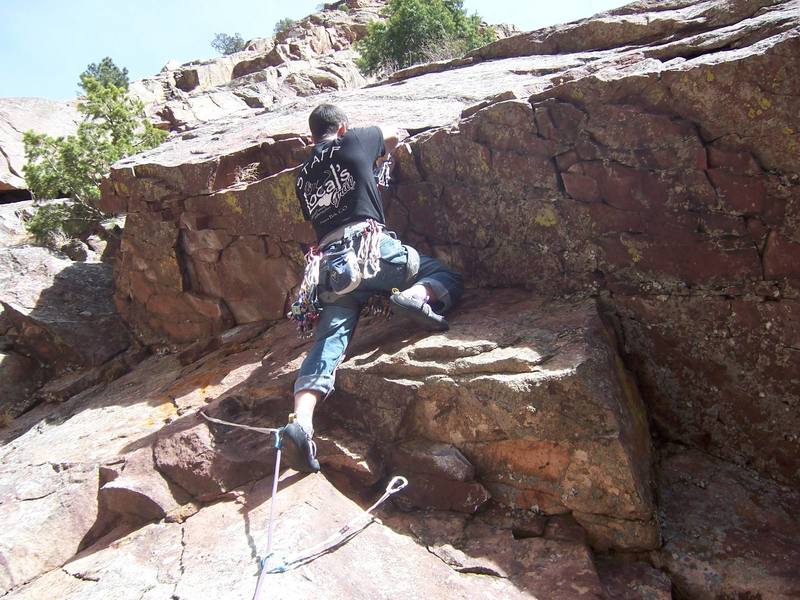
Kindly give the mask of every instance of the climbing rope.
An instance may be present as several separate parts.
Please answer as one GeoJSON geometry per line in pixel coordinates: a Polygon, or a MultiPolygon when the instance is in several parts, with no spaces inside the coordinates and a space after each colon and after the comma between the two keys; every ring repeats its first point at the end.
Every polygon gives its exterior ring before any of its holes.
{"type": "Polygon", "coordinates": [[[275,436],[274,447],[276,451],[275,463],[269,514],[267,547],[264,558],[259,561],[259,575],[253,600],[259,600],[265,575],[285,572],[306,564],[340,547],[367,528],[371,524],[376,521],[381,522],[372,513],[391,496],[408,486],[408,480],[402,476],[395,476],[389,482],[383,495],[369,508],[355,517],[333,534],[318,544],[287,558],[279,559],[276,565],[268,569],[267,564],[273,555],[272,548],[275,522],[274,513],[278,488],[282,447],[282,436],[283,428],[263,428],[240,424],[210,417],[202,411],[199,411],[201,416],[209,422],[275,436]]]}
{"type": "Polygon", "coordinates": [[[200,415],[207,420],[211,422],[224,425],[253,431],[269,435],[276,434],[281,431],[281,429],[275,428],[269,428],[255,427],[247,425],[239,424],[223,420],[210,417],[200,410],[200,415]]]}
{"type": "Polygon", "coordinates": [[[268,527],[268,538],[266,552],[264,560],[260,561],[259,574],[253,600],[258,600],[260,596],[265,573],[265,566],[267,558],[272,554],[272,545],[275,519],[274,518],[275,500],[277,493],[279,477],[282,445],[281,436],[281,429],[275,433],[275,442],[276,456],[271,497],[268,527]]]}

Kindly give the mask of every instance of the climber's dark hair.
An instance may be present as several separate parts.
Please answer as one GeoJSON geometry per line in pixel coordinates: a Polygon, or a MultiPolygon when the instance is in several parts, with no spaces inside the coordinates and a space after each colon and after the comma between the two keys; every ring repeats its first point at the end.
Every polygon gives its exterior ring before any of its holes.
{"type": "Polygon", "coordinates": [[[344,112],[337,106],[330,104],[319,104],[312,112],[309,118],[309,126],[313,137],[318,140],[326,136],[337,133],[339,126],[343,123],[348,124],[348,119],[344,112]]]}

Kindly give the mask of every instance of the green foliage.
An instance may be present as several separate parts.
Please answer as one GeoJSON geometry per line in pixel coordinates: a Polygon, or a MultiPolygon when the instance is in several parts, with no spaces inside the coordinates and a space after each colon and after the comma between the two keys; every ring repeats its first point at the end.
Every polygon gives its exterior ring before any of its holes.
{"type": "Polygon", "coordinates": [[[225,33],[216,33],[210,45],[223,55],[229,55],[244,50],[245,46],[245,41],[238,32],[232,36],[225,33]]]}
{"type": "Polygon", "coordinates": [[[98,219],[81,205],[73,203],[52,203],[39,205],[31,218],[25,225],[27,231],[31,233],[39,244],[59,247],[68,237],[79,234],[98,219]]]}
{"type": "Polygon", "coordinates": [[[427,61],[444,59],[462,55],[470,50],[495,40],[497,35],[492,28],[482,26],[480,17],[476,14],[468,16],[461,0],[390,0],[383,12],[386,22],[375,21],[369,24],[367,35],[356,45],[361,55],[358,64],[363,73],[371,74],[396,70],[427,61]]]}
{"type": "Polygon", "coordinates": [[[274,28],[274,32],[276,35],[283,32],[287,31],[290,27],[296,23],[296,20],[289,18],[283,18],[276,22],[274,28]]]}
{"type": "Polygon", "coordinates": [[[128,96],[124,87],[96,79],[85,72],[81,77],[81,83],[87,94],[77,106],[83,118],[74,135],[56,138],[28,130],[23,137],[27,162],[24,171],[26,182],[35,199],[70,197],[73,201],[69,206],[55,205],[40,206],[27,228],[40,242],[46,239],[48,232],[60,231],[70,235],[91,222],[96,222],[105,217],[94,205],[100,196],[99,185],[102,178],[107,175],[112,164],[126,156],[155,147],[163,141],[167,134],[155,128],[144,117],[142,103],[128,96]]]}
{"type": "Polygon", "coordinates": [[[119,69],[110,57],[105,57],[98,63],[91,63],[87,68],[80,76],[80,87],[86,92],[86,88],[84,82],[87,79],[91,79],[105,86],[112,85],[127,90],[129,83],[127,68],[119,69]]]}

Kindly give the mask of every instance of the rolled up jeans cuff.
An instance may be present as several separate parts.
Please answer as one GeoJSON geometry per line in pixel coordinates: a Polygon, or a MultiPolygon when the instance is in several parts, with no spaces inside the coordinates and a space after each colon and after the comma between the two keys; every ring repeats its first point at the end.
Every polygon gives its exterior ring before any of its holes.
{"type": "Polygon", "coordinates": [[[430,288],[435,299],[435,301],[430,304],[434,305],[438,303],[438,311],[443,313],[449,310],[453,304],[453,300],[447,287],[439,281],[428,276],[417,281],[416,284],[422,284],[430,288]]]}
{"type": "Polygon", "coordinates": [[[302,375],[297,378],[294,385],[294,393],[296,394],[302,391],[316,391],[321,393],[323,398],[327,397],[334,389],[334,376],[330,374],[313,374],[309,375],[302,375]]]}

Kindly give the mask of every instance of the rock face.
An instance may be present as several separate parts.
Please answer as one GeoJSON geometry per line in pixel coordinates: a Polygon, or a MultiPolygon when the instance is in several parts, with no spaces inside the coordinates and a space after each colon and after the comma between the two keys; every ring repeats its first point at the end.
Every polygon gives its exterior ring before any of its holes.
{"type": "MultiPolygon", "coordinates": [[[[659,543],[650,484],[650,445],[644,408],[635,386],[623,366],[592,301],[581,303],[550,303],[534,300],[523,294],[499,291],[469,297],[452,320],[449,333],[409,340],[407,326],[399,322],[387,330],[381,327],[366,327],[350,349],[351,358],[337,370],[337,393],[330,401],[330,415],[359,430],[380,444],[421,438],[457,447],[475,468],[476,478],[490,491],[495,501],[508,507],[557,514],[571,512],[586,529],[595,548],[654,549],[659,543]]],[[[459,468],[458,456],[441,447],[421,451],[403,444],[392,452],[392,463],[402,465],[417,453],[439,458],[428,468],[418,456],[408,468],[427,479],[452,481],[445,489],[458,489],[461,497],[479,497],[479,492],[467,493],[462,482],[471,480],[469,472],[459,468]]],[[[406,498],[413,501],[416,492],[411,488],[406,498]]],[[[454,504],[436,507],[453,510],[454,504]]],[[[444,501],[446,492],[437,494],[444,501]]]]}
{"type": "Polygon", "coordinates": [[[551,30],[507,38],[433,73],[330,97],[316,97],[248,119],[220,121],[152,152],[118,164],[104,195],[105,205],[134,215],[118,277],[118,306],[146,340],[167,335],[178,342],[254,319],[279,318],[302,265],[296,242],[310,242],[310,232],[301,221],[291,189],[292,167],[302,157],[306,113],[323,98],[337,101],[355,124],[391,121],[418,133],[396,153],[396,184],[389,199],[390,225],[411,243],[456,265],[474,286],[524,286],[546,295],[599,295],[616,320],[627,362],[634,368],[658,432],[795,483],[800,477],[800,441],[796,416],[798,354],[793,349],[797,319],[798,122],[797,57],[799,40],[796,2],[666,3],[640,5],[569,26],[585,36],[551,30]],[[257,287],[230,266],[244,263],[268,285],[257,287]],[[659,23],[644,34],[643,22],[659,23]]]}
{"type": "MultiPolygon", "coordinates": [[[[13,417],[27,410],[35,400],[30,393],[45,379],[65,375],[72,378],[66,388],[73,393],[79,391],[74,380],[83,369],[99,369],[111,359],[125,351],[131,345],[128,330],[119,317],[112,301],[112,266],[104,263],[73,262],[42,247],[21,246],[0,248],[0,304],[3,310],[0,331],[4,346],[10,349],[17,358],[12,363],[7,356],[0,365],[4,377],[16,382],[14,395],[2,397],[2,409],[13,417]],[[25,360],[27,376],[21,376],[20,360],[25,360]]],[[[93,375],[98,379],[103,376],[98,370],[93,375]]]]}
{"type": "Polygon", "coordinates": [[[165,68],[158,76],[131,83],[131,92],[146,104],[148,116],[162,123],[164,127],[179,131],[222,117],[237,114],[255,114],[256,110],[289,103],[298,98],[330,91],[344,90],[362,86],[367,82],[355,66],[356,55],[351,48],[352,44],[365,35],[367,24],[379,18],[379,10],[386,3],[382,0],[349,0],[325,5],[323,10],[294,24],[271,39],[254,40],[244,51],[206,61],[196,61],[173,68],[165,68]]]}
{"type": "Polygon", "coordinates": [[[800,528],[797,517],[800,506],[800,495],[795,490],[778,487],[752,473],[694,451],[672,448],[661,464],[659,483],[663,520],[664,546],[655,556],[655,563],[671,575],[677,593],[682,597],[703,599],[730,597],[795,598],[800,592],[800,579],[796,567],[800,560],[800,528]]]}
{"type": "MultiPolygon", "coordinates": [[[[0,512],[9,524],[0,543],[0,592],[11,598],[107,598],[110,594],[150,598],[252,598],[260,558],[264,556],[274,460],[273,442],[264,435],[207,422],[196,414],[200,408],[212,417],[255,426],[275,426],[285,422],[292,378],[304,348],[291,335],[292,327],[287,323],[220,342],[216,349],[190,362],[177,355],[151,357],[114,382],[83,392],[54,408],[41,404],[0,432],[0,512]],[[48,516],[66,505],[72,516],[48,516]],[[167,443],[191,439],[193,444],[167,443]]],[[[330,598],[396,597],[411,588],[430,598],[604,598],[605,586],[585,534],[570,517],[490,504],[474,515],[467,511],[398,512],[388,503],[378,510],[385,524],[374,523],[342,547],[294,571],[269,576],[269,588],[280,597],[305,597],[324,588],[330,598]]],[[[449,487],[449,499],[461,492],[463,504],[474,492],[462,486],[472,480],[489,480],[452,444],[393,443],[318,425],[324,473],[303,478],[291,471],[283,472],[277,498],[274,548],[278,557],[288,557],[325,539],[381,494],[390,473],[405,473],[413,487],[433,480],[444,491],[447,480],[463,484],[449,487]],[[349,498],[330,484],[349,490],[349,498]]],[[[375,336],[396,337],[401,326],[380,321],[366,324],[359,334],[358,347],[366,348],[375,336]]],[[[452,351],[444,339],[416,334],[413,344],[417,358],[441,342],[440,355],[452,351]]],[[[575,359],[579,350],[569,342],[551,360],[575,359]]],[[[420,369],[420,362],[393,357],[394,368],[420,369]]],[[[468,331],[481,311],[477,307],[461,316],[468,331]]],[[[325,405],[321,410],[331,418],[337,408],[325,405]]]]}
{"type": "MultiPolygon", "coordinates": [[[[355,125],[389,121],[413,133],[395,153],[395,184],[385,197],[390,226],[412,245],[457,267],[473,288],[450,316],[450,332],[425,335],[398,321],[364,318],[338,373],[336,393],[320,406],[316,422],[323,473],[311,476],[281,474],[275,547],[281,557],[315,544],[373,502],[393,474],[409,477],[409,487],[381,510],[382,521],[299,570],[269,576],[273,596],[398,597],[413,589],[422,598],[663,598],[792,597],[798,594],[797,492],[800,458],[797,421],[798,193],[800,2],[738,0],[698,2],[677,1],[636,3],[576,24],[509,37],[456,61],[414,68],[369,88],[303,97],[256,115],[233,115],[183,133],[156,150],[119,162],[103,189],[103,207],[129,215],[115,274],[117,307],[140,341],[159,351],[123,377],[85,389],[55,407],[41,404],[0,431],[0,511],[11,526],[0,547],[1,594],[11,597],[251,598],[264,545],[274,458],[273,441],[263,434],[209,422],[199,414],[257,427],[280,427],[291,407],[291,387],[306,346],[281,319],[300,276],[303,246],[314,241],[298,212],[293,187],[296,167],[307,150],[306,117],[323,100],[339,102],[355,125]],[[27,528],[58,501],[87,507],[64,528],[27,528]],[[180,354],[162,351],[185,343],[180,354]]],[[[274,45],[255,43],[249,63],[189,64],[179,81],[191,93],[260,64],[290,40],[293,29],[274,45]]],[[[28,367],[15,357],[8,363],[22,373],[28,367]]]]}
{"type": "Polygon", "coordinates": [[[80,116],[77,111],[75,102],[59,102],[38,98],[0,98],[0,193],[16,190],[25,190],[26,186],[22,169],[25,163],[23,135],[27,130],[33,130],[38,133],[45,133],[57,137],[75,133],[80,116]]]}

